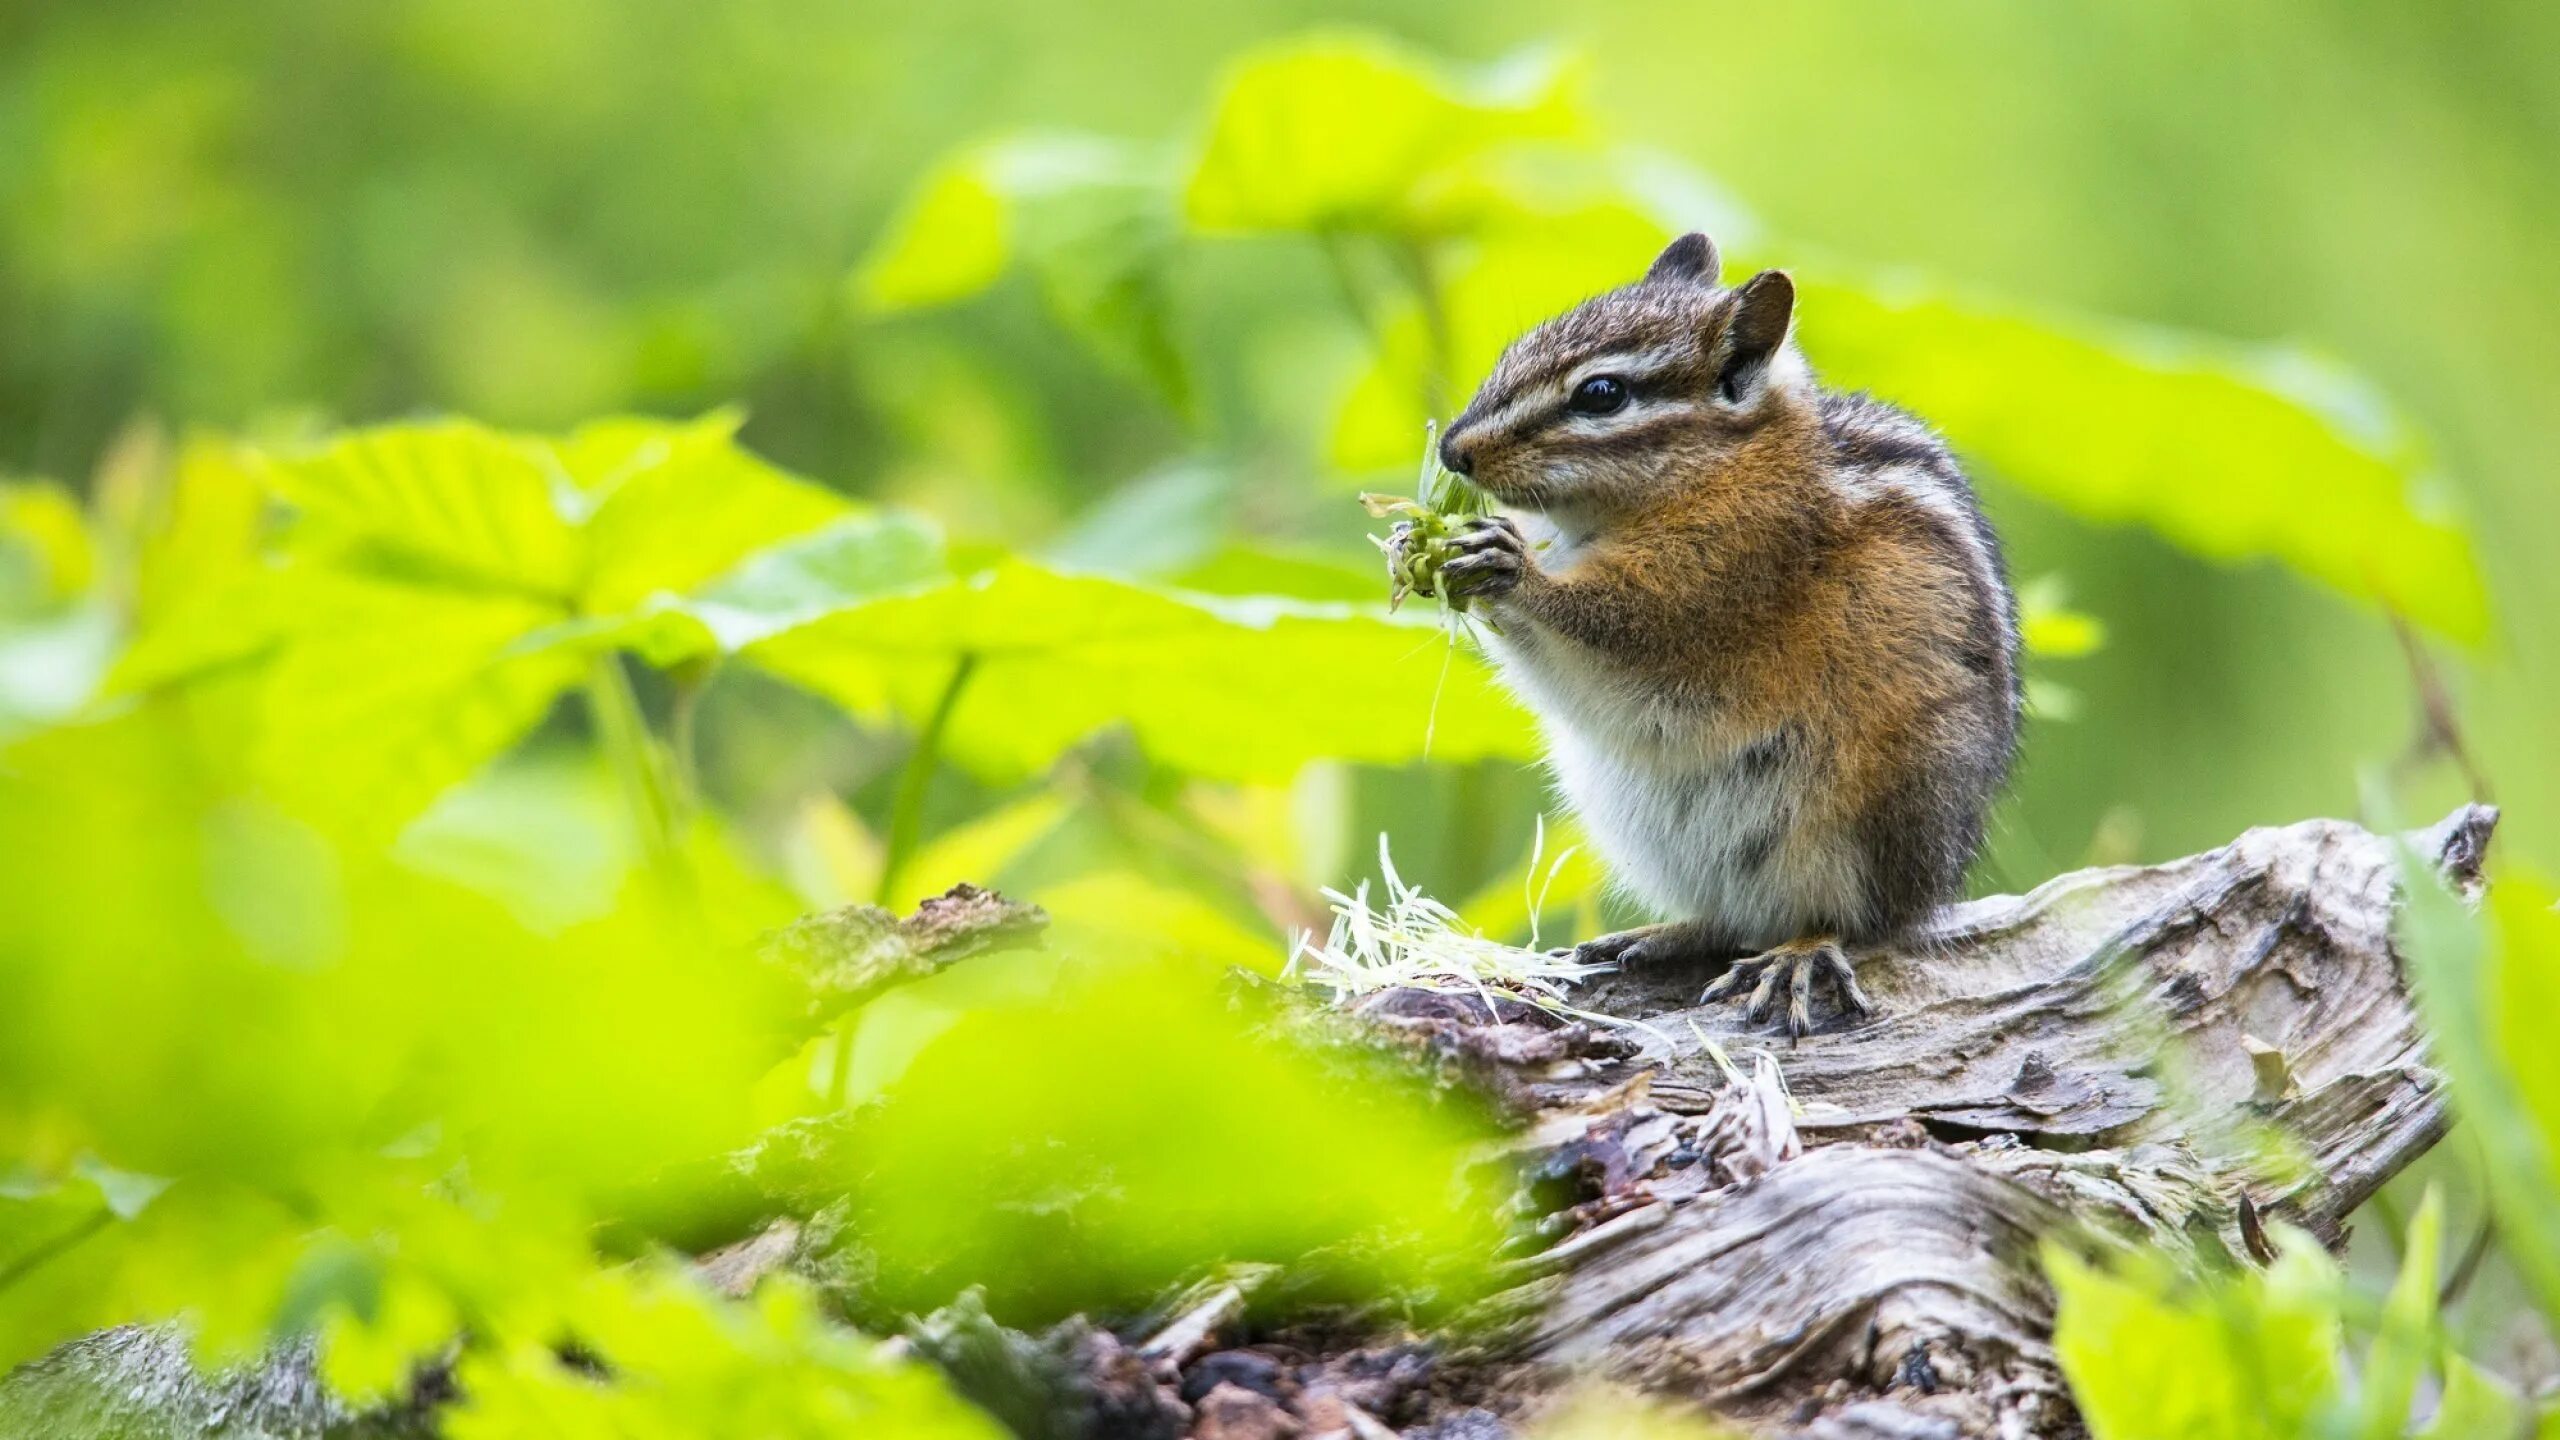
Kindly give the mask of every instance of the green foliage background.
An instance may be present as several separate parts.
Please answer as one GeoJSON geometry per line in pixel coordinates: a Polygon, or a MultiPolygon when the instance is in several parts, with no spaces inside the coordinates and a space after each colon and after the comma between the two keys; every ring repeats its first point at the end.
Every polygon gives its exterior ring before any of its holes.
{"type": "MultiPolygon", "coordinates": [[[[2036,302],[2245,341],[2294,341],[2354,366],[2407,412],[2476,536],[2503,617],[2470,712],[2511,803],[2560,790],[2537,728],[2560,671],[2546,626],[2556,582],[2532,560],[2556,518],[2538,458],[2549,450],[2552,292],[2540,279],[2553,223],[2551,85],[2524,57],[2547,53],[2550,20],[2533,5],[2273,7],[2227,27],[2212,7],[1826,4],[1689,9],[1265,11],[1257,7],[877,7],[770,0],[731,6],[443,1],[358,8],[265,1],[225,7],[26,5],[7,17],[0,222],[0,464],[79,481],[134,415],[239,426],[312,411],[349,420],[451,410],[499,423],[556,428],[633,407],[686,416],[736,402],[761,453],[859,493],[914,499],[969,533],[1038,540],[1182,446],[1178,419],[1044,322],[1033,284],[925,321],[864,322],[843,282],[911,183],[949,148],[1030,127],[1163,142],[1198,121],[1220,64],[1245,45],[1321,17],[1373,24],[1455,56],[1491,58],[1538,39],[1578,46],[1610,132],[1709,171],[1808,281],[1836,277],[1825,255],[2036,302]]],[[[2113,625],[2109,655],[2076,671],[2087,723],[2039,733],[2012,833],[2019,877],[2078,858],[2099,831],[2165,856],[2266,818],[2354,806],[2354,773],[2405,738],[2401,669],[2389,636],[2353,611],[2256,568],[2226,571],[2129,532],[2084,526],[1996,481],[1992,498],[2027,575],[2067,569],[2079,603],[2113,625]]],[[[1245,430],[1227,498],[1254,524],[1301,486],[1350,335],[1318,263],[1256,241],[1181,267],[1188,336],[1215,337],[1258,294],[1301,296],[1300,322],[1209,353],[1204,398],[1245,430]]],[[[2091,464],[2143,429],[2130,414],[2102,422],[2091,464]]],[[[2550,806],[2514,803],[2515,825],[2536,841],[2550,806]]]]}
{"type": "MultiPolygon", "coordinates": [[[[1051,905],[1067,955],[1271,967],[1320,885],[1355,879],[1382,830],[1407,876],[1510,929],[1540,796],[1525,730],[1429,625],[1379,617],[1355,490],[1403,489],[1425,410],[1449,408],[1518,325],[1637,269],[1672,224],[1713,229],[1736,262],[1793,268],[1816,367],[1919,407],[1958,439],[2032,591],[2038,719],[1982,885],[2014,888],[2085,861],[2161,858],[2314,812],[2431,819],[2472,784],[2441,751],[2410,763],[2420,700],[2407,644],[2440,666],[2470,763],[2509,808],[2505,852],[2560,856],[2560,576],[2553,571],[2560,181],[2560,19],[2532,4],[2056,7],[2017,0],[1740,6],[1111,5],[241,0],[210,6],[125,2],[12,5],[0,24],[0,726],[71,774],[132,777],[22,796],[13,833],[114,835],[178,814],[113,884],[68,852],[10,884],[21,901],[155,913],[133,877],[243,864],[257,912],[170,908],[199,958],[37,917],[9,931],[26,1035],[0,1107],[21,1237],[100,1214],[139,1224],[127,1276],[0,1346],[227,1294],[241,1338],[329,1312],[323,1274],[372,1275],[349,1373],[380,1388],[463,1319],[532,1340],[484,1360],[484,1391],[532,1414],[603,1404],[535,1343],[566,1327],[660,1356],[672,1414],[782,1366],[816,1426],[874,1399],[872,1365],[785,1296],[736,1314],[649,1273],[597,1270],[580,1239],[635,1169],[716,1150],[816,1102],[884,1093],[941,1034],[998,1050],[1053,976],[984,966],[805,1035],[739,1000],[686,1035],[687,1077],[737,1077],[738,1113],[667,1096],[576,1013],[580,967],[636,943],[631,1031],[661,1037],[701,1004],[705,948],[812,905],[995,880],[1051,905]],[[628,1087],[680,1124],[584,1135],[571,1183],[521,1184],[523,1265],[430,1241],[333,1272],[292,1235],[438,1235],[451,1218],[386,1208],[435,1161],[474,1160],[492,1194],[577,1119],[493,1102],[502,1078],[575,1096],[628,1087]],[[563,1041],[432,993],[433,945],[531,957],[563,1041]],[[275,1011],[277,1070],[210,1063],[190,1020],[275,1011]],[[209,1062],[240,1123],[183,1136],[149,1102],[209,1062]],[[386,1172],[385,1118],[458,1127],[386,1172]],[[394,1057],[484,1070],[432,1094],[401,1092],[394,1057]],[[721,933],[632,943],[669,904],[721,933]],[[136,1028],[102,973],[173,997],[136,1028]],[[204,1272],[146,1284],[147,1261],[184,1251],[204,1272]],[[362,1047],[321,1032],[351,1012],[382,1028],[362,1047]],[[127,1172],[183,1184],[134,1209],[127,1172]],[[364,915],[426,917],[395,945],[364,915]],[[288,878],[339,865],[334,901],[288,878]],[[127,705],[113,726],[37,732],[127,705]]],[[[2452,1318],[2468,1352],[2513,1372],[2541,1362],[2522,1279],[2497,1263],[2452,1318]]],[[[1124,1217],[1084,1295],[1138,1289],[1219,1246],[1124,1217]]],[[[1243,1247],[1288,1254],[1364,1229],[1369,1211],[1274,1225],[1270,1207],[1217,1213],[1243,1247]]],[[[2487,1203],[2459,1145],[2438,1166],[2454,1235],[2487,1203]]],[[[1548,932],[1611,914],[1586,880],[1561,887],[1548,932]]],[[[1330,1103],[1280,1068],[1253,1083],[1315,1116],[1330,1103]]],[[[1429,1107],[1382,1116],[1381,1147],[1446,1121],[1429,1107]]],[[[1386,1214],[1434,1183],[1423,1163],[1377,1200],[1386,1214]]],[[[1164,1076],[1216,1074],[1202,1052],[1163,1057],[1164,1076]]],[[[1096,1138],[1092,1114],[1014,1118],[1096,1138]]],[[[2535,1071],[2515,1103],[2554,1121],[2535,1071]]]]}

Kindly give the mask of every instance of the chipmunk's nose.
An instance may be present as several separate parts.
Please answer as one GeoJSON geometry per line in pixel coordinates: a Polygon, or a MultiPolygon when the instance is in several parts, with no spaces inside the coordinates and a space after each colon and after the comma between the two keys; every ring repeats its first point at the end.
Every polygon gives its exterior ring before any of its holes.
{"type": "Polygon", "coordinates": [[[1471,476],[1475,455],[1474,440],[1455,427],[1442,440],[1440,447],[1440,461],[1445,468],[1461,476],[1471,476]]]}

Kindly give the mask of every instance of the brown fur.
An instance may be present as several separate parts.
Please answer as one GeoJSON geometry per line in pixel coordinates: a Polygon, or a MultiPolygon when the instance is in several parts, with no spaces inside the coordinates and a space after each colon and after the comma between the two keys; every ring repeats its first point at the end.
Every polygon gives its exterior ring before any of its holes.
{"type": "MultiPolygon", "coordinates": [[[[1701,268],[1674,248],[1645,280],[1562,316],[1516,343],[1448,436],[1447,456],[1493,496],[1551,519],[1562,564],[1529,552],[1477,568],[1486,607],[1521,664],[1545,663],[1640,697],[1633,723],[1580,721],[1574,739],[1680,775],[1693,755],[1702,775],[1731,777],[1717,766],[1785,764],[1786,794],[1773,804],[1764,862],[1779,876],[1856,864],[1859,901],[1810,904],[1805,925],[1868,941],[1902,930],[1954,893],[1980,840],[1982,814],[2007,771],[2018,719],[2014,614],[1996,548],[1960,474],[1936,438],[1888,406],[1819,392],[1784,339],[1794,291],[1782,277],[1717,289],[1710,246],[1701,268]],[[1646,368],[1625,415],[1576,417],[1560,398],[1594,360],[1633,353],[1646,368]]],[[[1712,935],[1716,916],[1690,917],[1712,935]]]]}

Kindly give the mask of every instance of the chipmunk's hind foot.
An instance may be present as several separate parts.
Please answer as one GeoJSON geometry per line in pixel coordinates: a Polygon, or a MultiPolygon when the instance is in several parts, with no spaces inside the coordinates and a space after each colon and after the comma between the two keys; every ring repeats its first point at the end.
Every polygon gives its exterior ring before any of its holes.
{"type": "Polygon", "coordinates": [[[1815,978],[1828,978],[1846,1012],[1862,1017],[1873,1013],[1873,1005],[1858,984],[1852,966],[1835,936],[1815,936],[1789,942],[1758,955],[1739,960],[1700,995],[1702,1005],[1732,997],[1757,981],[1751,991],[1746,1014],[1754,1024],[1767,1020],[1782,993],[1786,1000],[1785,1027],[1791,1039],[1802,1037],[1812,1029],[1811,999],[1815,978]]]}

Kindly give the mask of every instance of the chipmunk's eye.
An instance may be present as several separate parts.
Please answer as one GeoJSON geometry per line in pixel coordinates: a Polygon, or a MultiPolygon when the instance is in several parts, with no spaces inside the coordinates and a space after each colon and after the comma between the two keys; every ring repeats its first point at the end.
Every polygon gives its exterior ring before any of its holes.
{"type": "Polygon", "coordinates": [[[1625,382],[1615,376],[1601,375],[1586,379],[1575,388],[1568,402],[1568,409],[1575,413],[1589,415],[1606,415],[1621,409],[1629,399],[1625,382]]]}

